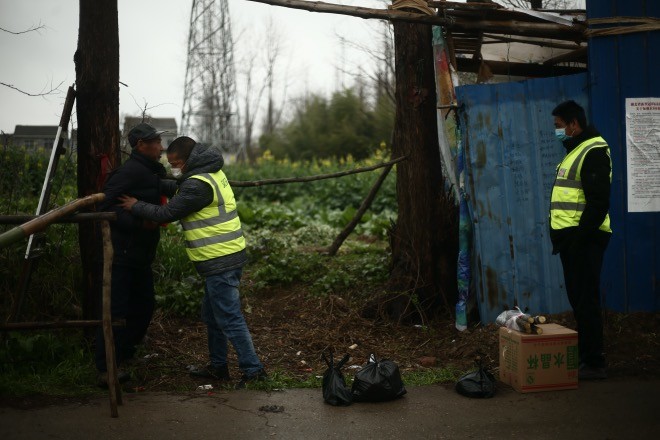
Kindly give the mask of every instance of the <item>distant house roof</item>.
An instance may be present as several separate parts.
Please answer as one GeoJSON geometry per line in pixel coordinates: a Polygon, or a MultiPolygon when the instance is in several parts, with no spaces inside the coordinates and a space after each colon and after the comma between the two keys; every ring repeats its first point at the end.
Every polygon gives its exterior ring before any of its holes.
{"type": "MultiPolygon", "coordinates": [[[[58,126],[44,126],[22,125],[16,125],[13,136],[26,137],[36,137],[40,138],[49,137],[53,137],[57,134],[58,126]]],[[[67,132],[66,127],[63,132],[67,132]]]]}
{"type": "Polygon", "coordinates": [[[153,118],[148,116],[143,119],[141,116],[137,117],[131,116],[127,116],[124,120],[124,125],[123,127],[124,131],[130,130],[133,127],[143,122],[145,122],[151,125],[155,128],[159,130],[166,130],[170,132],[177,133],[177,124],[175,118],[153,118]]]}

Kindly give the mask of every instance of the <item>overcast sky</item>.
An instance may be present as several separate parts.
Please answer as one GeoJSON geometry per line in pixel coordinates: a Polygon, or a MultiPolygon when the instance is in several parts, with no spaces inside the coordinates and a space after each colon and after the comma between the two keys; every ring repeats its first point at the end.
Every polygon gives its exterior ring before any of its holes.
{"type": "MultiPolygon", "coordinates": [[[[30,97],[0,85],[0,130],[12,134],[16,125],[58,125],[66,89],[75,82],[75,68],[73,56],[77,46],[78,18],[78,0],[0,0],[0,28],[16,32],[40,25],[45,27],[37,32],[14,35],[0,31],[0,81],[30,93],[37,93],[62,83],[59,93],[45,97],[30,97]]],[[[118,0],[120,51],[120,80],[129,87],[120,86],[120,116],[138,114],[145,103],[151,108],[150,115],[158,117],[175,117],[180,124],[191,0],[118,0]]],[[[239,70],[242,56],[260,43],[271,16],[281,37],[284,54],[281,69],[286,71],[289,83],[287,94],[291,97],[302,94],[306,90],[327,93],[335,89],[338,79],[337,66],[359,63],[360,55],[341,47],[337,33],[358,43],[367,44],[375,37],[376,21],[331,14],[323,14],[266,5],[245,0],[228,0],[236,47],[235,60],[239,70]]],[[[377,0],[341,0],[336,3],[381,7],[377,0]]],[[[347,84],[351,78],[343,78],[347,84]]]]}
{"type": "MultiPolygon", "coordinates": [[[[78,19],[78,0],[0,0],[0,28],[17,32],[41,25],[43,29],[18,35],[0,31],[0,81],[30,93],[38,93],[59,85],[60,92],[44,97],[31,97],[0,85],[0,130],[12,134],[16,125],[58,125],[67,88],[76,81],[73,58],[77,45],[78,19]]],[[[255,47],[263,44],[268,23],[272,21],[281,37],[283,58],[279,66],[281,76],[287,75],[287,98],[299,96],[307,91],[327,94],[337,89],[340,84],[351,85],[353,79],[350,74],[339,74],[340,68],[356,71],[358,65],[371,62],[363,52],[341,45],[339,35],[357,44],[378,50],[379,22],[341,15],[317,13],[267,5],[245,0],[228,0],[235,43],[235,57],[238,83],[244,56],[258,56],[255,47]]],[[[139,115],[146,104],[152,117],[175,117],[179,125],[182,105],[190,11],[193,0],[118,0],[120,51],[120,80],[129,87],[120,86],[120,121],[127,115],[139,115]]],[[[337,3],[383,8],[383,0],[328,0],[337,3]]],[[[584,0],[578,0],[579,5],[584,8],[584,0]]]]}

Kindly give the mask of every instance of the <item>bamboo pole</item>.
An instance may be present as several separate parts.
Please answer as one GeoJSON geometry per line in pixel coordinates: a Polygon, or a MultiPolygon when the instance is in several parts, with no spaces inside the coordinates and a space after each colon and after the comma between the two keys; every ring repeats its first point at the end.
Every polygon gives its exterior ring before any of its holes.
{"type": "Polygon", "coordinates": [[[71,214],[83,207],[94,204],[103,200],[105,196],[103,193],[98,193],[77,199],[61,207],[50,211],[17,227],[11,229],[0,235],[0,248],[5,247],[25,237],[32,235],[45,229],[48,225],[61,218],[71,214]]]}
{"type": "Polygon", "coordinates": [[[390,166],[407,159],[407,156],[401,156],[401,157],[379,164],[373,166],[360,168],[352,170],[334,173],[302,177],[283,178],[275,179],[269,179],[258,181],[229,181],[230,186],[235,187],[254,187],[273,184],[279,184],[292,183],[307,182],[332,178],[338,177],[375,170],[379,168],[390,166]]]}
{"type": "Polygon", "coordinates": [[[113,253],[109,223],[104,220],[101,225],[103,248],[103,270],[102,293],[102,326],[104,338],[107,370],[107,380],[109,392],[111,409],[111,417],[118,418],[117,404],[122,405],[121,389],[117,377],[117,370],[111,314],[111,276],[113,253]]]}
{"type": "MultiPolygon", "coordinates": [[[[93,212],[88,213],[79,213],[53,221],[52,223],[79,223],[92,220],[102,220],[115,221],[117,216],[114,212],[93,212]]],[[[0,215],[0,225],[7,224],[22,224],[39,217],[35,215],[0,215]]]]}
{"type": "Polygon", "coordinates": [[[339,248],[354,229],[368,208],[369,208],[382,184],[394,165],[390,163],[382,172],[378,179],[372,187],[369,193],[362,203],[360,207],[353,218],[349,223],[336,238],[327,251],[328,256],[335,256],[339,248]]]}
{"type": "MultiPolygon", "coordinates": [[[[95,327],[102,326],[102,320],[79,320],[77,321],[63,321],[41,322],[20,322],[0,324],[0,330],[21,330],[44,329],[72,328],[95,327]]],[[[117,320],[112,323],[113,326],[125,326],[125,320],[117,320]]]]}
{"type": "Polygon", "coordinates": [[[247,0],[255,2],[284,7],[309,11],[353,16],[366,19],[380,19],[394,21],[401,21],[442,26],[451,30],[489,32],[536,37],[550,38],[569,41],[584,41],[586,26],[582,24],[562,25],[564,24],[528,22],[516,20],[475,20],[453,17],[446,18],[432,15],[388,9],[377,9],[343,5],[321,2],[313,2],[301,0],[247,0]]]}

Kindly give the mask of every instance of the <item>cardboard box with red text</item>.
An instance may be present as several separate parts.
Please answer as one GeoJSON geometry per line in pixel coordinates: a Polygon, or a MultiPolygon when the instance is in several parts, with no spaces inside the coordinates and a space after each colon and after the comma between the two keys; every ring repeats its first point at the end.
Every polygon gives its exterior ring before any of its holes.
{"type": "Polygon", "coordinates": [[[577,332],[557,324],[544,324],[538,326],[543,329],[543,334],[539,335],[523,333],[503,327],[499,328],[499,370],[500,380],[522,393],[556,390],[575,389],[578,384],[578,369],[579,365],[577,332]]]}

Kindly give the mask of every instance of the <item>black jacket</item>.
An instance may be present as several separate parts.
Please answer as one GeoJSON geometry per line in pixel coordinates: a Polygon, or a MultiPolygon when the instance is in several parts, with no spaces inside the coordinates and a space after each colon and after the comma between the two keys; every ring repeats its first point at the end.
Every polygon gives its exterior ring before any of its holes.
{"type": "MultiPolygon", "coordinates": [[[[221,169],[224,164],[223,156],[217,149],[200,144],[196,144],[186,162],[186,173],[180,177],[178,190],[167,205],[161,206],[145,200],[144,202],[138,201],[133,207],[131,212],[137,216],[161,223],[176,221],[202,209],[213,201],[213,189],[209,184],[198,179],[189,179],[193,175],[204,173],[214,173],[221,169]]],[[[242,267],[247,262],[247,253],[243,250],[235,253],[209,260],[194,263],[196,269],[200,275],[207,276],[242,267]]]]}
{"type": "MultiPolygon", "coordinates": [[[[595,148],[586,153],[580,173],[582,186],[586,200],[586,205],[577,227],[572,227],[555,230],[550,228],[550,236],[553,246],[553,253],[558,253],[574,244],[579,244],[585,240],[591,240],[608,241],[611,234],[607,232],[598,230],[609,210],[610,198],[610,180],[611,164],[610,159],[604,148],[595,148]]],[[[563,142],[567,154],[583,142],[600,135],[594,127],[589,126],[581,134],[563,142]]]]}
{"type": "Polygon", "coordinates": [[[125,163],[110,174],[103,190],[106,199],[99,205],[99,210],[117,213],[117,220],[111,223],[111,234],[114,251],[113,264],[135,267],[142,267],[150,265],[153,261],[160,236],[159,226],[144,220],[124,210],[117,205],[117,196],[128,195],[149,203],[160,204],[161,193],[167,194],[174,191],[175,186],[174,182],[161,184],[161,177],[165,177],[165,170],[162,164],[154,161],[134,151],[125,163]]]}

